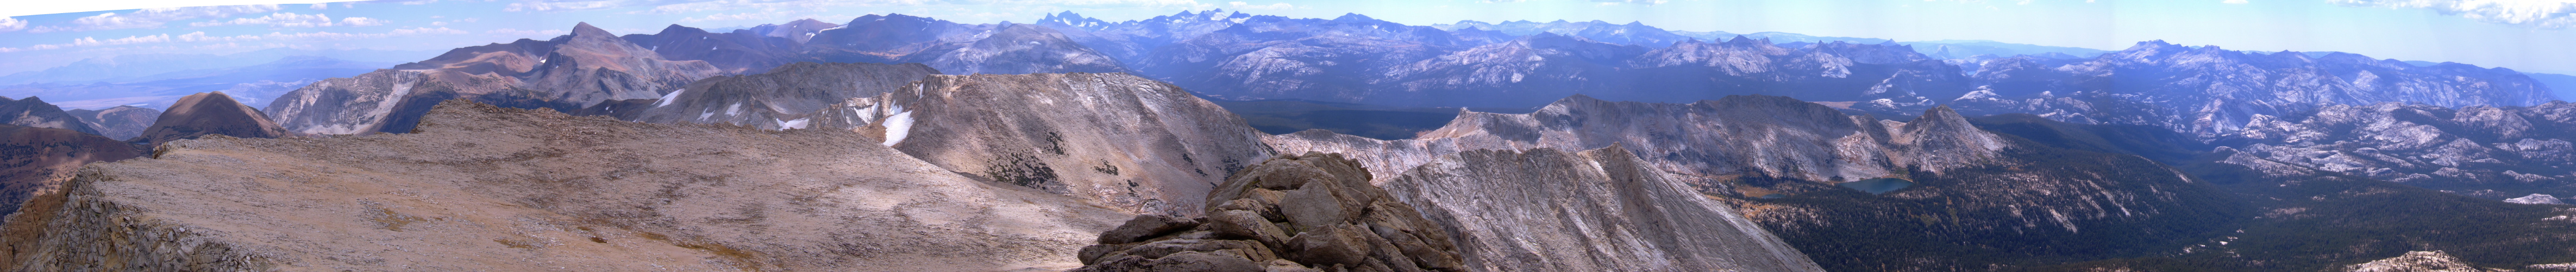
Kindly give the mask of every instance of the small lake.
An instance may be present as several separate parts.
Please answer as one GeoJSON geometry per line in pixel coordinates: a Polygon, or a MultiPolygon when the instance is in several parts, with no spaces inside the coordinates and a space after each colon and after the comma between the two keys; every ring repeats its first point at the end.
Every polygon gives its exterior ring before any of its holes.
{"type": "Polygon", "coordinates": [[[1906,188],[1913,186],[1913,182],[1904,179],[1894,178],[1875,178],[1858,181],[1839,183],[1838,186],[1866,192],[1875,195],[1906,188]]]}

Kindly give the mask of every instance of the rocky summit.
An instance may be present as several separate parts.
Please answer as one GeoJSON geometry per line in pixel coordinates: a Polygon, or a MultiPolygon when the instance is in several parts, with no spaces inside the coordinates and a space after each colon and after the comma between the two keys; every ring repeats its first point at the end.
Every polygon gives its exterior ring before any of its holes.
{"type": "Polygon", "coordinates": [[[1478,150],[1440,156],[1433,162],[1415,168],[1384,183],[1390,195],[1415,207],[1457,241],[1467,266],[1479,271],[1825,271],[1796,249],[1738,213],[1733,206],[1701,196],[1694,188],[1644,164],[1621,146],[1575,153],[1546,148],[1525,150],[1478,150]]]}
{"type": "Polygon", "coordinates": [[[1451,238],[1407,204],[1397,201],[1385,190],[1369,184],[1369,174],[1360,164],[1335,154],[1311,153],[1276,157],[1245,169],[1208,196],[1208,203],[1224,203],[1207,210],[1205,217],[1179,218],[1143,214],[1099,236],[1100,245],[1085,247],[1080,258],[1089,265],[1074,271],[1468,271],[1472,270],[1461,262],[1451,238]]]}
{"type": "Polygon", "coordinates": [[[91,166],[55,193],[39,196],[29,209],[8,221],[0,264],[13,270],[178,270],[321,271],[398,269],[463,271],[532,269],[737,271],[742,270],[887,271],[1061,269],[1076,266],[1075,252],[1130,215],[1062,196],[970,179],[873,142],[847,140],[862,136],[843,130],[765,131],[731,126],[646,124],[454,101],[432,108],[417,133],[319,138],[181,140],[165,143],[152,157],[91,166]]]}
{"type": "Polygon", "coordinates": [[[256,109],[238,102],[221,92],[194,94],[181,98],[159,117],[154,125],[130,141],[143,145],[150,146],[177,140],[198,138],[208,135],[222,135],[241,138],[274,138],[292,135],[256,109]]]}

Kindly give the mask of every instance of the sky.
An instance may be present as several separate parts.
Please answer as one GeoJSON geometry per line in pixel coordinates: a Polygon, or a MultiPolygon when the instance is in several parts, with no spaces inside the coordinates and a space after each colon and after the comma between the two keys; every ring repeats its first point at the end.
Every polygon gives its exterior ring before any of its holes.
{"type": "Polygon", "coordinates": [[[653,33],[671,24],[708,28],[744,27],[809,18],[842,24],[861,15],[900,13],[967,23],[1030,22],[1055,12],[1069,11],[1110,21],[1136,20],[1186,11],[1224,9],[1254,14],[1307,18],[1334,18],[1350,12],[1404,24],[1425,25],[1471,20],[1494,22],[1513,20],[1638,22],[1670,30],[1797,33],[1810,35],[1893,39],[1899,41],[1973,40],[2117,50],[2148,40],[2256,51],[2340,51],[2392,59],[2463,63],[2531,72],[2576,73],[2575,0],[1808,0],[1780,1],[1686,0],[1361,0],[1287,1],[1265,0],[567,0],[390,0],[378,1],[109,10],[0,18],[0,73],[38,70],[88,58],[145,53],[232,53],[271,48],[433,51],[526,38],[542,39],[566,33],[577,22],[587,22],[619,34],[653,33]]]}

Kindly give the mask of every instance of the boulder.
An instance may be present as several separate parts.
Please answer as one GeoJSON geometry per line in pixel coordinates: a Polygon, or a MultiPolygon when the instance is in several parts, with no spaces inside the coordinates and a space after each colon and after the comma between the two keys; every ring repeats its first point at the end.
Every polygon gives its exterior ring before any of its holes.
{"type": "Polygon", "coordinates": [[[1084,248],[1078,257],[1088,265],[1075,271],[1463,271],[1467,268],[1450,237],[1412,207],[1391,197],[1385,190],[1370,184],[1371,175],[1357,162],[1337,154],[1309,153],[1304,155],[1278,156],[1238,172],[1212,192],[1206,203],[1220,203],[1203,212],[1205,217],[1181,219],[1146,214],[1101,235],[1100,244],[1084,248]]]}

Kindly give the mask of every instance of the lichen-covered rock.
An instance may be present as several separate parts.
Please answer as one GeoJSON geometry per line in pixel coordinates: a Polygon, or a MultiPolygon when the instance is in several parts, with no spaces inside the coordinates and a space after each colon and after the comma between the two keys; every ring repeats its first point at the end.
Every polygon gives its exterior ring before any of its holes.
{"type": "Polygon", "coordinates": [[[1467,271],[1448,235],[1409,206],[1369,183],[1371,174],[1358,163],[1335,154],[1309,153],[1304,155],[1275,157],[1237,173],[1208,197],[1207,203],[1221,203],[1204,212],[1209,216],[1192,219],[1175,219],[1145,214],[1101,236],[1102,244],[1084,248],[1078,258],[1090,265],[1075,271],[1467,271]],[[1168,233],[1132,239],[1138,233],[1168,233]],[[1183,231],[1168,231],[1179,226],[1194,227],[1183,231]]]}

